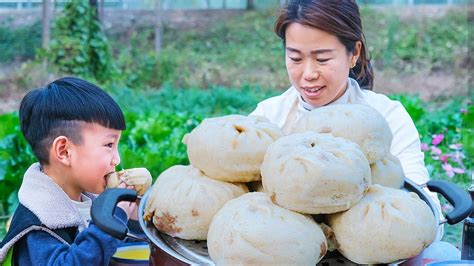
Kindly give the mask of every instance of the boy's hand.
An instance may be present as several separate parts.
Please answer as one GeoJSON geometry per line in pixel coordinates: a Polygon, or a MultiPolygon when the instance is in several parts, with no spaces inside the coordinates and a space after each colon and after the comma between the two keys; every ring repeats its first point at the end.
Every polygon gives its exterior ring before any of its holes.
{"type": "MultiPolygon", "coordinates": [[[[138,200],[134,202],[122,201],[117,204],[117,206],[123,209],[126,213],[128,217],[129,218],[127,219],[138,220],[138,206],[139,200],[138,200]]],[[[124,188],[134,190],[134,186],[129,186],[122,182],[118,186],[118,188],[124,188]]]]}

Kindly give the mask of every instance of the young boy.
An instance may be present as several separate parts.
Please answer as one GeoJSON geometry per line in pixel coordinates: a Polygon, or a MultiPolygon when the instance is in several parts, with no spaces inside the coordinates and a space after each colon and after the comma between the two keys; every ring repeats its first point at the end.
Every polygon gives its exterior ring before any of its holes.
{"type": "MultiPolygon", "coordinates": [[[[0,264],[8,262],[7,255],[14,265],[108,265],[110,258],[115,252],[120,241],[102,231],[90,221],[90,210],[93,198],[104,191],[106,184],[106,175],[114,171],[120,160],[117,147],[122,131],[126,127],[122,110],[112,98],[98,87],[86,81],[77,78],[67,77],[55,81],[43,88],[31,91],[22,100],[19,112],[22,132],[32,149],[39,162],[31,165],[24,175],[23,181],[18,193],[19,205],[14,215],[10,229],[0,245],[0,264]]],[[[133,209],[124,202],[115,210],[115,217],[125,223],[133,209]]]]}

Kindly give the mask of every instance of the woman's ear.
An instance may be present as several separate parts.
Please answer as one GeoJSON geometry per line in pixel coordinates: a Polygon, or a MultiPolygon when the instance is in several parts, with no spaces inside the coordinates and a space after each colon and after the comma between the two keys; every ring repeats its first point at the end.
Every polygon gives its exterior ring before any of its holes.
{"type": "Polygon", "coordinates": [[[69,166],[71,162],[71,156],[70,149],[72,142],[67,137],[63,136],[57,136],[59,137],[55,138],[52,144],[51,153],[51,158],[67,166],[69,166]]]}
{"type": "Polygon", "coordinates": [[[352,51],[351,66],[353,67],[355,66],[361,53],[362,45],[361,41],[357,41],[355,44],[353,52],[352,51]]]}

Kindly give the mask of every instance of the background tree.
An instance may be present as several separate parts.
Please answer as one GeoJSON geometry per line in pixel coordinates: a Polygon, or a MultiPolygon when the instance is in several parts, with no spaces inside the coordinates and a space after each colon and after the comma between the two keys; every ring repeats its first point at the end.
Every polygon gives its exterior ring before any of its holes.
{"type": "Polygon", "coordinates": [[[43,0],[42,7],[42,48],[44,49],[48,49],[49,47],[50,35],[50,31],[51,11],[51,0],[43,0]]]}
{"type": "Polygon", "coordinates": [[[163,20],[162,16],[163,16],[162,4],[162,0],[156,0],[155,9],[155,16],[156,20],[155,27],[155,50],[157,55],[161,52],[162,46],[163,26],[163,20]]]}
{"type": "Polygon", "coordinates": [[[94,19],[98,21],[99,17],[99,13],[98,4],[97,0],[89,0],[89,3],[91,7],[92,11],[92,15],[94,18],[94,19]]]}
{"type": "MultiPolygon", "coordinates": [[[[41,27],[42,35],[41,33],[42,41],[42,48],[45,52],[49,49],[50,37],[50,32],[51,10],[51,0],[43,0],[42,3],[42,14],[41,27]]],[[[44,58],[42,62],[43,71],[46,72],[47,68],[48,62],[46,58],[44,58]]]]}
{"type": "Polygon", "coordinates": [[[100,0],[99,11],[99,20],[101,23],[103,25],[105,13],[104,4],[105,6],[105,0],[100,0]]]}
{"type": "Polygon", "coordinates": [[[255,9],[254,0],[247,0],[247,10],[253,10],[255,9]]]}
{"type": "Polygon", "coordinates": [[[99,81],[104,81],[111,78],[109,76],[115,73],[115,68],[111,59],[111,52],[106,38],[97,19],[97,4],[93,9],[88,1],[75,0],[66,3],[64,9],[54,24],[53,31],[53,38],[49,49],[46,54],[47,59],[62,72],[68,73],[84,77],[92,77],[99,81]]]}

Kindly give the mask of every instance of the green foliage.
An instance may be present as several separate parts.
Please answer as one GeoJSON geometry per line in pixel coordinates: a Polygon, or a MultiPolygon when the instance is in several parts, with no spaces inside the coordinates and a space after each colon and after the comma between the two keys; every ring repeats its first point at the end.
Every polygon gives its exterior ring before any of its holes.
{"type": "Polygon", "coordinates": [[[53,29],[53,37],[49,50],[45,52],[44,56],[63,72],[85,77],[92,77],[101,82],[108,80],[112,77],[115,71],[107,40],[101,29],[96,17],[95,10],[89,5],[88,1],[77,0],[73,0],[65,4],[64,9],[59,18],[55,21],[53,29]]]}
{"type": "Polygon", "coordinates": [[[426,113],[425,110],[426,106],[419,97],[414,96],[402,95],[393,95],[389,98],[400,101],[410,115],[416,125],[417,125],[419,121],[423,118],[426,113]]]}
{"type": "MultiPolygon", "coordinates": [[[[281,40],[273,33],[274,11],[263,11],[261,12],[247,12],[240,16],[211,25],[207,30],[173,30],[165,27],[164,34],[164,46],[159,58],[155,58],[152,42],[154,32],[152,28],[144,28],[131,36],[127,43],[122,40],[113,41],[114,52],[118,54],[118,64],[123,73],[137,73],[137,77],[144,76],[144,82],[137,81],[138,87],[145,82],[144,87],[155,88],[165,83],[171,83],[173,87],[191,87],[208,88],[218,85],[228,87],[239,87],[249,84],[257,84],[265,88],[283,88],[288,87],[287,75],[284,64],[284,52],[281,40]]],[[[135,85],[131,83],[126,84],[131,87],[135,85]]]]}
{"type": "Polygon", "coordinates": [[[177,164],[188,164],[186,149],[185,145],[181,141],[183,136],[197,126],[202,119],[201,117],[187,113],[175,113],[153,112],[151,113],[138,115],[134,113],[128,113],[126,116],[130,130],[125,131],[120,143],[121,157],[121,165],[118,167],[127,168],[141,167],[146,166],[155,178],[166,169],[177,164]]]}
{"type": "Polygon", "coordinates": [[[3,127],[0,127],[0,201],[0,216],[2,216],[13,212],[17,204],[17,192],[20,186],[24,171],[35,161],[33,153],[20,131],[18,117],[19,116],[15,113],[0,115],[0,123],[3,127]]]}
{"type": "Polygon", "coordinates": [[[465,57],[469,56],[467,52],[468,38],[468,30],[472,23],[467,20],[467,10],[451,10],[445,15],[435,19],[430,18],[412,19],[406,19],[402,20],[394,11],[381,11],[368,8],[362,8],[361,10],[364,28],[370,52],[377,66],[387,68],[393,68],[396,70],[402,70],[415,71],[421,69],[431,69],[451,67],[462,64],[465,57]]]}
{"type": "Polygon", "coordinates": [[[471,162],[474,157],[474,106],[471,101],[471,104],[466,108],[462,118],[462,127],[460,131],[461,137],[461,143],[463,146],[465,152],[466,158],[471,158],[471,162]]]}
{"type": "Polygon", "coordinates": [[[35,53],[35,49],[41,47],[41,26],[39,22],[32,25],[24,26],[26,27],[12,28],[10,22],[6,21],[0,24],[0,63],[8,63],[12,61],[19,60],[23,60],[30,59],[34,58],[35,53]]]}
{"type": "Polygon", "coordinates": [[[474,108],[470,105],[470,101],[465,99],[456,99],[443,103],[432,103],[429,105],[423,102],[418,97],[402,95],[391,96],[391,98],[398,100],[403,104],[414,121],[419,133],[425,155],[425,162],[431,178],[451,181],[457,183],[466,188],[471,184],[471,175],[474,170],[474,162],[471,160],[473,148],[472,135],[473,130],[471,126],[473,119],[474,108]],[[452,167],[460,173],[452,172],[452,167]],[[439,144],[435,139],[441,140],[439,144]]]}
{"type": "MultiPolygon", "coordinates": [[[[126,85],[130,87],[157,88],[169,82],[174,87],[191,87],[208,88],[218,85],[228,87],[240,87],[247,84],[252,84],[267,88],[280,89],[289,87],[285,64],[282,42],[273,31],[276,13],[274,9],[265,11],[249,12],[212,25],[203,30],[175,30],[164,27],[164,47],[159,57],[155,55],[153,45],[154,32],[152,28],[141,28],[132,34],[128,40],[114,38],[112,42],[117,56],[117,63],[127,81],[126,85]]],[[[427,18],[406,20],[392,10],[388,9],[382,10],[363,7],[361,11],[368,47],[376,67],[411,73],[416,71],[433,69],[462,67],[467,56],[467,34],[469,24],[465,10],[454,10],[439,18],[433,19],[427,18]]]]}
{"type": "MultiPolygon", "coordinates": [[[[55,23],[51,50],[45,55],[61,71],[88,78],[92,77],[102,83],[115,82],[131,88],[159,88],[165,84],[170,84],[174,87],[192,87],[207,88],[215,86],[240,87],[249,84],[258,85],[265,88],[281,89],[289,87],[288,77],[286,72],[282,42],[273,31],[274,24],[277,14],[275,9],[246,12],[211,25],[203,29],[177,30],[165,24],[163,40],[164,46],[160,55],[156,55],[153,44],[154,30],[152,26],[141,26],[133,31],[127,30],[110,36],[114,56],[111,58],[107,42],[97,23],[93,18],[93,12],[86,1],[75,0],[68,3],[58,19],[55,23]]],[[[473,21],[467,21],[467,10],[455,9],[435,19],[426,16],[403,18],[391,8],[377,9],[362,6],[361,13],[369,51],[376,67],[385,69],[411,73],[421,70],[433,70],[450,68],[455,72],[459,69],[463,69],[468,62],[468,30],[473,21]]],[[[39,46],[39,24],[33,35],[38,41],[27,40],[14,43],[30,43],[24,47],[30,49],[39,46]]],[[[16,47],[0,55],[10,58],[21,55],[22,48],[16,47]]],[[[0,39],[3,34],[0,27],[0,39]]]]}
{"type": "Polygon", "coordinates": [[[176,63],[165,53],[158,57],[154,51],[145,52],[144,53],[135,49],[124,49],[120,54],[117,61],[120,70],[120,74],[122,83],[129,87],[136,88],[158,88],[167,82],[169,82],[175,79],[175,75],[176,63]]]}
{"type": "MultiPolygon", "coordinates": [[[[439,19],[427,23],[426,32],[420,36],[421,40],[417,48],[421,48],[422,54],[419,56],[427,56],[435,67],[444,67],[444,64],[449,62],[455,59],[455,62],[469,55],[467,50],[468,36],[468,17],[467,12],[449,12],[447,15],[439,19]]],[[[421,59],[419,57],[415,59],[421,59]]]]}
{"type": "Polygon", "coordinates": [[[141,113],[161,111],[173,113],[174,112],[187,112],[193,114],[198,114],[206,117],[216,115],[221,115],[233,113],[238,114],[245,114],[250,112],[255,108],[257,103],[263,99],[273,96],[279,92],[269,90],[265,90],[255,87],[245,86],[241,88],[234,88],[216,87],[205,90],[195,88],[187,89],[177,89],[167,85],[161,89],[142,92],[138,92],[132,89],[120,87],[113,87],[107,88],[115,97],[119,103],[126,111],[136,113],[141,113]]]}

